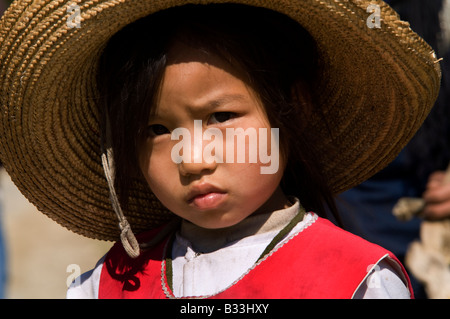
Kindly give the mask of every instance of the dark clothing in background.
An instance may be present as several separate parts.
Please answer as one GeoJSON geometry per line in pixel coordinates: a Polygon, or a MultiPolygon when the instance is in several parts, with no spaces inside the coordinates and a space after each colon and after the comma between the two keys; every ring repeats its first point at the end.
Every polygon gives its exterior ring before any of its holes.
{"type": "MultiPolygon", "coordinates": [[[[350,231],[393,252],[403,263],[406,252],[410,243],[419,238],[421,219],[415,218],[408,222],[402,222],[397,220],[392,213],[392,209],[400,197],[422,197],[429,175],[433,172],[439,170],[445,170],[450,160],[450,55],[448,43],[443,43],[444,39],[440,25],[439,15],[442,11],[444,0],[392,0],[387,2],[400,14],[401,19],[410,22],[411,28],[428,42],[435,49],[437,56],[445,59],[441,62],[442,72],[442,81],[440,94],[436,103],[428,118],[415,136],[395,160],[386,168],[367,181],[354,188],[343,193],[337,199],[337,204],[345,229],[350,231]]],[[[427,298],[422,285],[410,274],[416,298],[427,298]]]]}

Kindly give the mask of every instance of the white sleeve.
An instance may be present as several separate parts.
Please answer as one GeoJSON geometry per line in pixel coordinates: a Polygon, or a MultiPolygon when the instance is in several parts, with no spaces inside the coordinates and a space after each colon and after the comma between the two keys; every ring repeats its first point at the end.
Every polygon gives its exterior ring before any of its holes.
{"type": "Polygon", "coordinates": [[[98,299],[98,296],[100,277],[104,260],[103,256],[97,263],[94,269],[84,273],[73,281],[69,287],[66,296],[67,299],[98,299]]]}
{"type": "Polygon", "coordinates": [[[411,297],[409,290],[407,286],[407,281],[398,265],[388,257],[383,259],[377,265],[373,265],[367,270],[371,273],[363,280],[353,297],[355,299],[410,299],[411,297]]]}

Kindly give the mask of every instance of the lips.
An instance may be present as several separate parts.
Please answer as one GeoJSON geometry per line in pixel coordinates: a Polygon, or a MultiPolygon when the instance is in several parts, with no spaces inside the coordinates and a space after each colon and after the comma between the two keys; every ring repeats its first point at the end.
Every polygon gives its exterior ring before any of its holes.
{"type": "Polygon", "coordinates": [[[187,202],[198,209],[210,209],[217,208],[223,201],[227,195],[225,191],[224,191],[219,188],[207,183],[203,183],[191,187],[187,197],[187,202]]]}

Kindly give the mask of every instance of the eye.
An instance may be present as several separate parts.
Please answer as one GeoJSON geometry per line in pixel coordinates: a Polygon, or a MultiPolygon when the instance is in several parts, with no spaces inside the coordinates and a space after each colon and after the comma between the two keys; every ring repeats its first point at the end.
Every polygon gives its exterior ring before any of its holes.
{"type": "Polygon", "coordinates": [[[147,128],[147,136],[152,137],[158,136],[166,134],[170,134],[170,131],[164,126],[160,124],[152,124],[154,125],[149,125],[147,128]]]}
{"type": "Polygon", "coordinates": [[[217,112],[212,114],[208,121],[208,124],[213,124],[222,123],[227,121],[235,117],[236,117],[236,113],[230,112],[217,112]]]}

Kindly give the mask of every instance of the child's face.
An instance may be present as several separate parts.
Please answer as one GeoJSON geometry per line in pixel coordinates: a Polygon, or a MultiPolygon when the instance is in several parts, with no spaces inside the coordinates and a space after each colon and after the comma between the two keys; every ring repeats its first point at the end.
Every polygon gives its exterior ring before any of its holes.
{"type": "MultiPolygon", "coordinates": [[[[261,174],[260,166],[268,166],[259,162],[253,163],[246,157],[245,163],[237,163],[224,158],[222,163],[215,161],[208,163],[203,157],[205,148],[211,141],[205,140],[195,142],[199,127],[198,121],[194,125],[194,120],[201,120],[202,132],[211,128],[219,129],[223,137],[223,154],[226,154],[226,129],[241,129],[255,128],[259,140],[259,128],[267,129],[268,143],[267,147],[270,153],[270,126],[260,101],[249,86],[244,83],[230,67],[217,57],[177,44],[170,54],[155,112],[150,118],[147,138],[139,150],[140,167],[152,191],[167,208],[177,215],[199,226],[206,228],[221,228],[231,226],[243,220],[251,214],[284,208],[286,204],[286,199],[280,189],[279,184],[283,174],[284,165],[283,158],[279,158],[279,169],[274,174],[261,174]],[[171,131],[180,128],[190,132],[191,139],[191,162],[184,161],[178,164],[173,160],[172,153],[175,146],[180,144],[182,140],[171,139],[171,131]]],[[[249,154],[249,145],[247,140],[245,144],[245,154],[249,154]]],[[[235,143],[234,154],[237,154],[239,144],[235,143]]],[[[184,148],[180,155],[186,156],[184,148]]]]}

